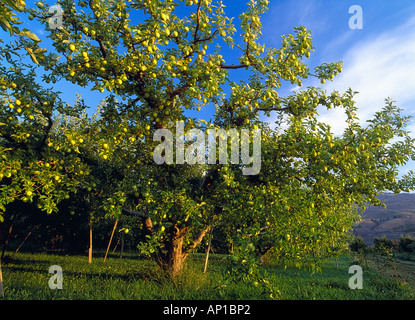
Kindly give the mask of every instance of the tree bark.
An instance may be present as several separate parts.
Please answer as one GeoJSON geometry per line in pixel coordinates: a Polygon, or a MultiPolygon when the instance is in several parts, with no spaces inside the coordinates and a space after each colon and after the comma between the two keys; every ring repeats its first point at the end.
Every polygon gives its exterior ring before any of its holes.
{"type": "MultiPolygon", "coordinates": [[[[173,225],[168,233],[168,239],[165,245],[166,252],[159,248],[159,252],[155,252],[152,256],[160,267],[173,278],[177,277],[181,272],[188,254],[194,250],[200,243],[211,228],[207,227],[197,234],[189,245],[185,246],[184,241],[187,235],[190,230],[189,227],[180,227],[176,225],[173,225]]],[[[144,229],[146,234],[152,236],[154,229],[152,221],[147,215],[146,211],[131,211],[125,208],[122,208],[122,213],[128,215],[132,215],[140,217],[143,219],[144,229]]]]}
{"type": "Polygon", "coordinates": [[[181,227],[181,228],[174,224],[171,229],[170,237],[166,246],[167,251],[166,254],[162,256],[158,255],[159,259],[156,260],[162,268],[173,278],[179,276],[183,269],[185,261],[188,256],[196,247],[202,241],[204,237],[210,229],[210,227],[203,229],[200,233],[196,235],[192,242],[187,246],[184,245],[184,241],[189,231],[189,227],[181,227]]]}
{"type": "Polygon", "coordinates": [[[265,256],[274,248],[271,246],[269,247],[259,254],[261,255],[260,258],[262,264],[264,264],[265,260],[265,256]]]}
{"type": "Polygon", "coordinates": [[[180,228],[175,225],[172,229],[172,233],[168,245],[168,250],[166,256],[166,260],[163,267],[168,274],[173,278],[175,278],[180,274],[183,269],[184,263],[188,254],[186,251],[183,251],[183,243],[186,235],[188,231],[188,227],[180,228]]]}

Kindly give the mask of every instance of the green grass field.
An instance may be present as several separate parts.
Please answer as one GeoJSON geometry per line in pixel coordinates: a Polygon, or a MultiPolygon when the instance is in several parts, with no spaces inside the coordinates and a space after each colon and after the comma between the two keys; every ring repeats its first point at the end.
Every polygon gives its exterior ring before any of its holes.
{"type": "MultiPolygon", "coordinates": [[[[13,300],[64,299],[99,300],[103,299],[118,300],[123,299],[130,300],[141,299],[152,300],[195,299],[208,300],[262,300],[270,297],[264,295],[260,286],[256,287],[249,283],[227,283],[226,268],[228,261],[221,255],[211,255],[207,273],[203,274],[204,255],[193,255],[189,260],[182,276],[175,281],[166,278],[156,265],[150,261],[138,258],[136,254],[127,254],[123,260],[111,255],[104,264],[102,256],[94,257],[93,264],[89,264],[86,256],[74,256],[40,253],[17,253],[13,259],[2,263],[5,299],[13,300]],[[47,272],[52,265],[59,265],[63,271],[63,289],[51,290],[48,285],[49,278],[53,275],[47,272]]],[[[415,294],[413,283],[400,281],[380,274],[376,268],[363,267],[363,290],[350,290],[348,283],[350,276],[348,271],[353,259],[345,257],[338,260],[338,268],[334,260],[326,264],[321,272],[313,274],[307,270],[270,266],[264,267],[269,275],[268,279],[274,283],[279,291],[279,299],[313,300],[390,299],[414,299],[415,294]]]]}

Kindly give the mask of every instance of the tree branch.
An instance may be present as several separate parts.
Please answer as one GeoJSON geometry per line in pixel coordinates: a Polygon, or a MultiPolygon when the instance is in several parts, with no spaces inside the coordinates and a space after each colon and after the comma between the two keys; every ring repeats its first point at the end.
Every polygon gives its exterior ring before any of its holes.
{"type": "Polygon", "coordinates": [[[208,227],[204,229],[198,234],[197,234],[192,243],[187,246],[184,251],[187,253],[190,252],[198,246],[196,245],[199,245],[203,239],[205,235],[209,232],[211,228],[209,227],[208,227]]]}
{"type": "Polygon", "coordinates": [[[244,64],[240,65],[227,65],[221,64],[220,67],[221,69],[225,69],[232,70],[244,68],[248,67],[249,66],[244,64]]]}
{"type": "Polygon", "coordinates": [[[103,41],[101,37],[97,37],[96,40],[97,40],[99,44],[100,50],[104,59],[107,57],[107,53],[106,50],[107,50],[104,44],[103,45],[103,41]]]}
{"type": "Polygon", "coordinates": [[[194,38],[193,42],[196,43],[197,39],[197,34],[199,30],[200,22],[200,13],[201,5],[201,1],[198,2],[198,3],[196,15],[197,20],[196,21],[196,25],[194,34],[194,38]]]}

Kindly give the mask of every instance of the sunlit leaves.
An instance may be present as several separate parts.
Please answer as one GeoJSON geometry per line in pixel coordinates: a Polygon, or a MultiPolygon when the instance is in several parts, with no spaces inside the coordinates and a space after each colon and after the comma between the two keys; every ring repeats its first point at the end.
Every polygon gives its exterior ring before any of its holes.
{"type": "Polygon", "coordinates": [[[408,190],[414,179],[397,180],[397,169],[414,156],[414,141],[405,130],[409,119],[390,100],[365,126],[359,123],[353,90],[328,92],[317,87],[303,87],[303,80],[313,77],[323,83],[342,72],[342,62],[326,63],[310,68],[307,63],[314,49],[310,30],[302,26],[294,28],[293,34],[283,35],[279,48],[266,48],[261,42],[262,15],[266,14],[268,1],[249,1],[246,11],[239,17],[241,34],[236,34],[233,18],[226,16],[224,4],[206,0],[166,1],[59,1],[66,16],[61,29],[49,30],[47,21],[49,5],[40,2],[28,12],[44,24],[56,52],[45,52],[34,37],[27,39],[24,47],[34,63],[41,65],[46,72],[42,79],[47,85],[62,79],[107,94],[93,116],[87,116],[82,98],[71,107],[60,100],[59,94],[36,84],[35,70],[20,67],[18,49],[12,45],[1,49],[1,56],[12,68],[1,67],[0,153],[1,209],[13,200],[34,201],[46,212],[55,211],[58,202],[76,193],[86,199],[94,216],[118,217],[125,207],[147,220],[146,242],[139,248],[150,255],[164,256],[177,232],[183,232],[182,249],[190,251],[197,235],[213,226],[222,226],[231,242],[239,245],[237,260],[247,279],[253,274],[260,255],[272,249],[278,259],[292,261],[299,265],[339,255],[345,247],[348,231],[359,218],[358,205],[362,208],[370,203],[379,204],[376,196],[378,192],[408,190]],[[156,129],[165,128],[175,132],[176,120],[184,121],[187,129],[262,129],[261,172],[256,176],[242,176],[240,165],[155,165],[152,155],[154,148],[153,134],[156,129]],[[346,116],[346,128],[342,136],[334,136],[331,126],[320,121],[318,108],[342,110],[346,116]],[[199,110],[209,107],[216,112],[210,121],[187,117],[187,110],[199,110]],[[247,74],[246,80],[234,80],[233,71],[239,69],[247,74]],[[299,87],[283,97],[281,87],[286,84],[299,87]],[[277,120],[270,125],[260,120],[262,113],[277,120]],[[226,57],[220,47],[225,43],[234,51],[226,57]]]}

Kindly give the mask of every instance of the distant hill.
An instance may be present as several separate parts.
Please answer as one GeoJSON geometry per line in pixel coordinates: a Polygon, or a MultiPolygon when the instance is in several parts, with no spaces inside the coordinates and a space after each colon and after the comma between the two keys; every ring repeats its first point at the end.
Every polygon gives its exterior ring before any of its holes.
{"type": "Polygon", "coordinates": [[[370,246],[373,244],[374,238],[384,236],[391,240],[395,239],[398,241],[401,235],[410,235],[415,238],[415,194],[408,194],[403,193],[399,194],[383,194],[379,195],[379,199],[385,202],[386,208],[371,206],[363,213],[361,222],[356,225],[354,229],[354,234],[362,237],[367,245],[370,246]]]}

